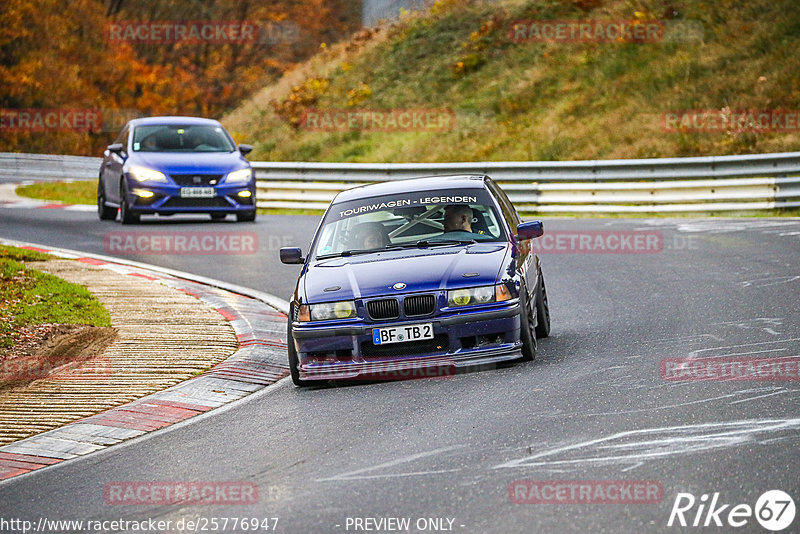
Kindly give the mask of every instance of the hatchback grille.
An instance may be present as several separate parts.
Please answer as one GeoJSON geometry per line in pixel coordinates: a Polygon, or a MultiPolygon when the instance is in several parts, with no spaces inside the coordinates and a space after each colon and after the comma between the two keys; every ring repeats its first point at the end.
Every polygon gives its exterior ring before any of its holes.
{"type": "Polygon", "coordinates": [[[217,174],[171,174],[170,176],[177,185],[184,186],[206,186],[218,184],[223,175],[217,174]]]}
{"type": "Polygon", "coordinates": [[[386,299],[371,301],[367,302],[367,309],[371,318],[374,320],[395,319],[399,317],[399,305],[397,299],[391,298],[393,299],[386,299]]]}
{"type": "Polygon", "coordinates": [[[193,198],[171,197],[160,208],[194,208],[217,207],[222,207],[227,208],[232,207],[231,203],[227,201],[224,197],[204,198],[193,198]]]}
{"type": "Polygon", "coordinates": [[[429,315],[433,313],[435,309],[435,297],[432,295],[420,295],[418,296],[412,296],[404,298],[404,307],[405,315],[409,317],[429,315]]]}

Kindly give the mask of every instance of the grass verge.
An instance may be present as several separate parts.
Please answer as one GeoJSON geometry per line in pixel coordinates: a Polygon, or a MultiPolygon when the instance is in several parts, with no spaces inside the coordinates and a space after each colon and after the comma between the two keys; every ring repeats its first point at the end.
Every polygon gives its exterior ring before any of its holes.
{"type": "Polygon", "coordinates": [[[110,327],[110,316],[104,306],[83,286],[67,282],[57,277],[34,269],[20,262],[27,261],[44,261],[54,257],[38,252],[14,247],[0,246],[0,349],[6,349],[14,345],[14,334],[25,326],[46,323],[71,324],[83,324],[110,327]]]}
{"type": "Polygon", "coordinates": [[[92,205],[96,203],[97,187],[97,182],[94,180],[82,180],[71,182],[44,182],[21,186],[15,190],[18,195],[30,198],[73,204],[88,204],[92,205]]]}

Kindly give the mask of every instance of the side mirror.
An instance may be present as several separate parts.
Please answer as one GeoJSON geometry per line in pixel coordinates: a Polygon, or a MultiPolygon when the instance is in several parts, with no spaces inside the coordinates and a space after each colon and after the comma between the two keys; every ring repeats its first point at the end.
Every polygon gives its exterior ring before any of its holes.
{"type": "Polygon", "coordinates": [[[107,146],[107,148],[109,152],[114,153],[118,155],[121,155],[124,149],[124,147],[122,143],[115,143],[107,146]]]}
{"type": "Polygon", "coordinates": [[[239,150],[241,154],[246,156],[248,154],[253,150],[253,146],[251,145],[245,144],[241,144],[239,145],[238,146],[238,150],[239,150]]]}
{"type": "Polygon", "coordinates": [[[517,234],[517,238],[520,240],[528,240],[540,237],[544,234],[543,223],[540,221],[532,221],[530,222],[525,222],[518,225],[517,234]]]}
{"type": "Polygon", "coordinates": [[[300,248],[280,248],[280,259],[282,263],[287,264],[303,264],[305,260],[302,256],[302,252],[300,248]]]}

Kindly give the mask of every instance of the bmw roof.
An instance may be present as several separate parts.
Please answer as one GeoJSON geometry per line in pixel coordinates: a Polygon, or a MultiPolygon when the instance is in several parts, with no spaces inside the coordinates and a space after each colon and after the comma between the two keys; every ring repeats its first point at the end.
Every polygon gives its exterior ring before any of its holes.
{"type": "Polygon", "coordinates": [[[360,186],[339,193],[332,203],[337,203],[360,199],[408,192],[459,189],[468,189],[483,188],[483,181],[486,175],[454,175],[432,176],[382,182],[360,186]]]}

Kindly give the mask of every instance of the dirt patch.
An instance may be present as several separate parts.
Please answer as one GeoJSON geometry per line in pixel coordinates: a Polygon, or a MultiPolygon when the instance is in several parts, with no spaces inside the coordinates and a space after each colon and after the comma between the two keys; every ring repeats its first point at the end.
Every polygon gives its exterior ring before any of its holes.
{"type": "Polygon", "coordinates": [[[13,347],[0,353],[0,391],[23,386],[36,380],[49,379],[86,378],[107,376],[110,372],[110,363],[102,357],[105,350],[117,337],[116,328],[98,327],[82,325],[42,324],[25,327],[15,334],[15,343],[13,347]]]}

